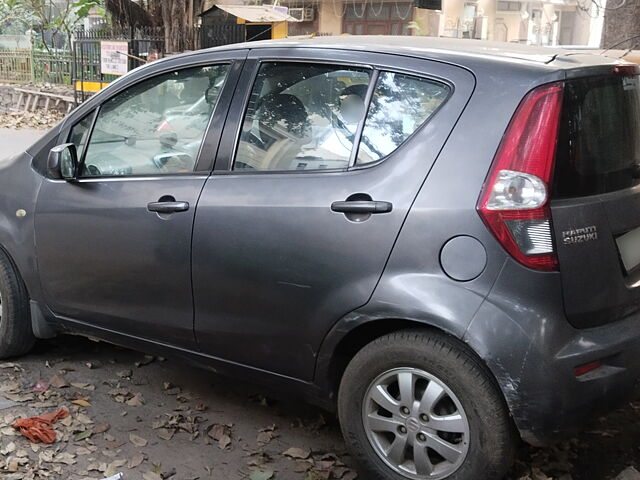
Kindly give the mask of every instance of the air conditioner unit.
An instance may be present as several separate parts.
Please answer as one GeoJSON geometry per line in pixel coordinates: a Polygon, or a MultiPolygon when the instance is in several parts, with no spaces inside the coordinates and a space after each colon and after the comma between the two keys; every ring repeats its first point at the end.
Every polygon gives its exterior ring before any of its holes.
{"type": "Polygon", "coordinates": [[[289,8],[289,15],[301,21],[305,22],[309,22],[314,20],[315,16],[315,12],[314,8],[310,7],[303,8],[289,8]]]}

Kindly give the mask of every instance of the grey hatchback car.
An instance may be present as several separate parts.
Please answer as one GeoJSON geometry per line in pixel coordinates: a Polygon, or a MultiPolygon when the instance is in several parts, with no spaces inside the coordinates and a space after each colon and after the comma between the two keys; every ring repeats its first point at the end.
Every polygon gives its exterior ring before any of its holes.
{"type": "Polygon", "coordinates": [[[513,45],[410,37],[328,37],[309,40],[242,44],[195,52],[146,65],[124,76],[83,104],[37,143],[0,166],[0,356],[25,354],[37,339],[69,332],[185,359],[225,374],[280,389],[337,412],[346,441],[367,479],[500,479],[508,469],[518,440],[540,445],[575,430],[589,416],[633,396],[640,376],[640,72],[635,65],[597,55],[513,45]]]}

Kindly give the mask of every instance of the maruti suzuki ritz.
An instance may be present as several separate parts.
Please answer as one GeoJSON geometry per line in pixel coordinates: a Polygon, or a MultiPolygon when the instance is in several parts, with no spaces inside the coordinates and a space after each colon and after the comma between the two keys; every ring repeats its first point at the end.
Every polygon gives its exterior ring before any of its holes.
{"type": "Polygon", "coordinates": [[[518,440],[540,445],[578,429],[586,418],[635,395],[640,373],[640,71],[636,65],[598,55],[506,44],[413,37],[352,37],[240,44],[200,51],[152,63],[129,73],[87,101],[24,153],[0,164],[0,356],[9,357],[27,353],[37,338],[73,333],[189,360],[216,371],[280,389],[337,412],[346,441],[366,479],[500,479],[508,469],[518,440]]]}

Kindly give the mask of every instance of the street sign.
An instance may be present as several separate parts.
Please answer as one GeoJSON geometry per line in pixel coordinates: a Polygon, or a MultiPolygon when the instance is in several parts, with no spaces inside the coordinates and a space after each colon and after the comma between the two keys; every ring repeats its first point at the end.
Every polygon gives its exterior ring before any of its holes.
{"type": "Polygon", "coordinates": [[[114,41],[100,41],[101,53],[101,74],[125,75],[128,70],[128,42],[114,41]]]}

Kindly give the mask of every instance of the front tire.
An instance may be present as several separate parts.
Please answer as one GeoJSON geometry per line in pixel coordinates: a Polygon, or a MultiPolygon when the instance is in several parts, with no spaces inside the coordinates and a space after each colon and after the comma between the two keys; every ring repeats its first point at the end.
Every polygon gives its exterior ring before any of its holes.
{"type": "Polygon", "coordinates": [[[29,304],[29,298],[23,281],[13,263],[4,252],[0,250],[0,359],[17,356],[27,353],[34,346],[35,338],[32,331],[29,304]]]}
{"type": "Polygon", "coordinates": [[[425,331],[401,331],[381,337],[363,348],[350,362],[343,375],[338,396],[338,408],[341,427],[349,449],[366,473],[365,478],[375,480],[497,480],[503,478],[512,462],[516,438],[506,405],[491,376],[475,357],[456,341],[440,333],[425,331]]]}

